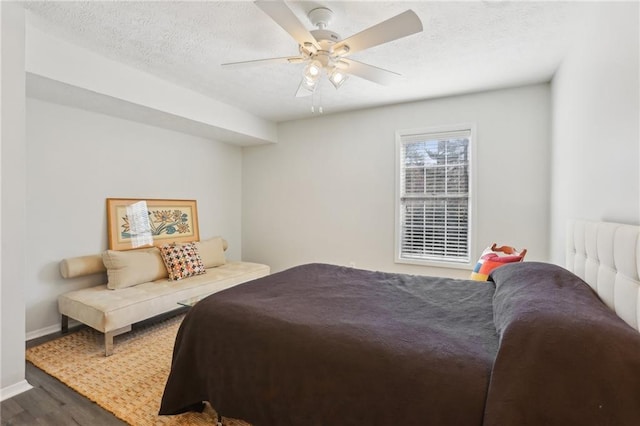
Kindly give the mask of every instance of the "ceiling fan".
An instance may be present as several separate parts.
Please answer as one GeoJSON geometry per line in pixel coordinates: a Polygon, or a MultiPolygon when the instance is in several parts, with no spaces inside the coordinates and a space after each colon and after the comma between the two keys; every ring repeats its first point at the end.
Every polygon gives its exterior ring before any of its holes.
{"type": "Polygon", "coordinates": [[[306,63],[296,97],[307,96],[313,94],[323,72],[337,89],[345,82],[350,74],[380,84],[389,84],[393,78],[398,77],[397,73],[347,58],[350,54],[423,31],[422,23],[419,18],[412,10],[408,10],[387,20],[381,22],[345,39],[341,39],[339,35],[327,29],[333,15],[332,11],[326,7],[317,7],[308,12],[309,21],[318,29],[309,31],[298,19],[291,9],[282,1],[258,1],[254,3],[295,39],[299,46],[299,55],[295,56],[262,59],[221,64],[225,67],[238,67],[276,63],[306,63]]]}

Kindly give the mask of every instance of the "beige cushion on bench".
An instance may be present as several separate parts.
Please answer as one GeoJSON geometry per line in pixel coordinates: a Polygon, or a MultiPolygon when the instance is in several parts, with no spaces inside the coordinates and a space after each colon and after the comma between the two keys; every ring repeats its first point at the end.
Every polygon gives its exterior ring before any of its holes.
{"type": "MultiPolygon", "coordinates": [[[[61,275],[65,278],[72,278],[99,273],[107,271],[103,261],[103,254],[90,255],[68,258],[61,261],[59,267],[61,275]]],[[[224,254],[228,247],[228,242],[224,239],[220,237],[214,237],[207,240],[199,241],[195,243],[199,251],[206,268],[214,267],[224,264],[226,260],[224,254]],[[222,245],[222,253],[220,253],[220,245],[222,245]]],[[[149,250],[149,248],[139,250],[149,250]]],[[[126,251],[119,253],[127,253],[126,251]]]]}
{"type": "Polygon", "coordinates": [[[98,273],[106,271],[101,254],[97,254],[95,255],[89,255],[64,259],[60,262],[59,267],[62,277],[67,278],[74,278],[98,273]]]}
{"type": "Polygon", "coordinates": [[[202,241],[198,241],[194,243],[206,268],[213,268],[222,265],[226,263],[226,259],[224,254],[226,241],[220,237],[216,237],[202,241]]]}
{"type": "Polygon", "coordinates": [[[119,289],[134,286],[146,282],[162,279],[168,277],[168,273],[160,254],[160,250],[156,247],[151,248],[127,251],[120,251],[108,250],[104,252],[102,256],[103,262],[107,270],[108,281],[107,286],[110,289],[119,289]]]}
{"type": "Polygon", "coordinates": [[[169,281],[165,278],[128,287],[112,290],[103,285],[70,292],[59,296],[58,302],[60,313],[90,326],[95,329],[105,333],[178,308],[178,301],[201,295],[210,294],[269,274],[270,269],[267,265],[245,262],[228,262],[223,265],[207,269],[207,273],[178,281],[169,281]]]}

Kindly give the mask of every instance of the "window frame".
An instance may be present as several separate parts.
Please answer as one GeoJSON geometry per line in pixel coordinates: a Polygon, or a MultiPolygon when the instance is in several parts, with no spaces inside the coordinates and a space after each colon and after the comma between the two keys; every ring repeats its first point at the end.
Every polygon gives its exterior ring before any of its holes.
{"type": "Polygon", "coordinates": [[[476,262],[475,238],[476,204],[476,152],[477,140],[475,123],[460,123],[460,124],[436,126],[421,128],[400,130],[396,131],[395,164],[395,221],[394,225],[395,231],[394,263],[462,269],[472,269],[476,262]],[[402,227],[401,218],[402,202],[401,198],[403,193],[402,186],[402,156],[403,138],[416,135],[431,135],[456,132],[469,132],[469,147],[468,176],[469,180],[468,195],[468,260],[444,259],[419,259],[402,257],[402,227]]]}

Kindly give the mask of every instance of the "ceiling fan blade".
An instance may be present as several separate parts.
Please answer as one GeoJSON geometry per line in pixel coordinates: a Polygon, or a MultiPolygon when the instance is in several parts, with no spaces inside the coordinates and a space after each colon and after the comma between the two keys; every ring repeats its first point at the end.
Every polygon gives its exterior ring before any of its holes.
{"type": "Polygon", "coordinates": [[[292,36],[297,41],[299,45],[303,46],[307,43],[311,43],[316,49],[320,50],[320,46],[317,41],[305,26],[300,21],[287,5],[282,1],[256,1],[255,4],[275,21],[280,26],[292,36]]]}
{"type": "Polygon", "coordinates": [[[341,58],[339,66],[345,73],[359,77],[379,84],[386,85],[391,84],[396,79],[401,76],[400,74],[360,62],[351,59],[341,58]],[[341,64],[346,64],[346,67],[341,64]]]}
{"type": "Polygon", "coordinates": [[[307,60],[307,58],[301,57],[283,57],[262,59],[245,61],[226,63],[220,65],[228,68],[232,67],[236,68],[275,63],[299,63],[303,62],[307,60]]]}
{"type": "Polygon", "coordinates": [[[368,28],[352,36],[337,43],[333,47],[335,52],[342,49],[346,45],[349,51],[344,54],[346,55],[388,42],[423,31],[422,24],[418,16],[411,9],[404,12],[378,24],[368,28]]]}

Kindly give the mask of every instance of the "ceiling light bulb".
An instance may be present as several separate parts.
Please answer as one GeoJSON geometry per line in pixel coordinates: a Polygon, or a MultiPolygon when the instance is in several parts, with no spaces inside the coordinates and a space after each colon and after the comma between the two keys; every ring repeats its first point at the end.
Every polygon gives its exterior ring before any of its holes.
{"type": "Polygon", "coordinates": [[[343,72],[337,68],[336,68],[329,74],[329,79],[336,89],[338,89],[346,80],[348,76],[343,72]]]}
{"type": "Polygon", "coordinates": [[[320,73],[320,69],[318,67],[312,66],[309,69],[309,74],[312,76],[316,76],[320,73]]]}
{"type": "Polygon", "coordinates": [[[315,60],[314,60],[307,65],[304,70],[304,75],[307,79],[312,80],[316,80],[319,76],[322,69],[322,65],[319,61],[315,60]]]}

